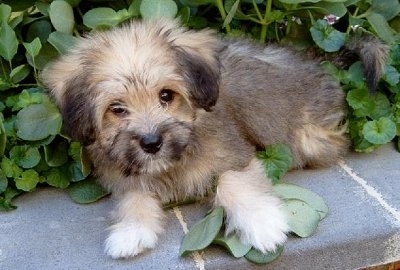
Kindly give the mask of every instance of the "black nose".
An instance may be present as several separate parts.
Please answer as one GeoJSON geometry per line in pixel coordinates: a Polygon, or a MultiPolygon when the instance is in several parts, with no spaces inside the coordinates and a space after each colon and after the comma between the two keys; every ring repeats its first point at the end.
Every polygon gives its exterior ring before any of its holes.
{"type": "Polygon", "coordinates": [[[159,151],[163,143],[161,135],[157,134],[150,133],[143,136],[140,140],[140,145],[141,147],[145,152],[153,154],[159,151]]]}

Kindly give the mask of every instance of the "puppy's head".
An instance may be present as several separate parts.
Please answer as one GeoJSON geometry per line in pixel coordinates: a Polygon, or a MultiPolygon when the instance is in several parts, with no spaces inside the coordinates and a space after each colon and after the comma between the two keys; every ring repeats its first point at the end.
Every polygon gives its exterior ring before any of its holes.
{"type": "Polygon", "coordinates": [[[95,33],[81,39],[76,47],[67,54],[49,65],[42,73],[42,79],[46,88],[50,90],[63,115],[66,128],[72,138],[90,146],[93,159],[105,159],[116,165],[125,174],[160,172],[167,169],[183,156],[187,147],[195,140],[193,131],[196,110],[201,109],[210,111],[217,101],[219,85],[218,39],[212,31],[206,30],[196,32],[180,27],[176,21],[137,21],[109,31],[95,33]]]}

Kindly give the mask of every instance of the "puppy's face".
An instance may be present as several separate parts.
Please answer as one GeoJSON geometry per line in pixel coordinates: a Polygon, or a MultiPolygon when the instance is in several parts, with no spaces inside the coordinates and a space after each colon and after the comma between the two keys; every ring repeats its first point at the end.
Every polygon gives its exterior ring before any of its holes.
{"type": "Polygon", "coordinates": [[[197,143],[194,135],[196,110],[201,109],[209,111],[216,102],[218,96],[219,78],[219,65],[216,55],[218,48],[218,40],[211,31],[194,32],[178,27],[175,21],[160,21],[156,22],[135,22],[113,30],[94,34],[81,40],[73,50],[52,64],[43,72],[42,77],[45,85],[51,92],[62,112],[66,126],[72,138],[90,146],[92,159],[106,161],[115,166],[125,175],[152,173],[158,173],[168,170],[177,161],[183,158],[189,145],[197,143]]]}

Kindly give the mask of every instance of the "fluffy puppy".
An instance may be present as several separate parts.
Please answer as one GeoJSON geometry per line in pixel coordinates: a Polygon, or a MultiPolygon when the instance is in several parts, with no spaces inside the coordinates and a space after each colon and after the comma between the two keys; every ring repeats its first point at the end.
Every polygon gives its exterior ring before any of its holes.
{"type": "Polygon", "coordinates": [[[336,163],[346,152],[349,144],[340,125],[345,112],[344,94],[338,83],[322,71],[317,63],[308,60],[287,49],[273,46],[263,47],[247,42],[220,39],[212,30],[192,31],[180,26],[178,22],[170,20],[136,21],[108,31],[98,32],[81,39],[69,53],[52,63],[42,74],[44,84],[51,92],[63,115],[66,128],[73,139],[83,142],[93,162],[98,181],[120,199],[115,212],[115,224],[111,228],[105,247],[106,253],[115,258],[134,256],[146,249],[154,247],[163,228],[163,203],[206,194],[212,187],[214,178],[219,178],[213,205],[225,207],[227,233],[236,232],[244,243],[250,244],[263,252],[272,251],[284,242],[289,229],[279,199],[271,192],[271,185],[260,161],[255,158],[255,152],[275,143],[285,143],[291,148],[294,158],[293,168],[324,166],[336,163]]]}

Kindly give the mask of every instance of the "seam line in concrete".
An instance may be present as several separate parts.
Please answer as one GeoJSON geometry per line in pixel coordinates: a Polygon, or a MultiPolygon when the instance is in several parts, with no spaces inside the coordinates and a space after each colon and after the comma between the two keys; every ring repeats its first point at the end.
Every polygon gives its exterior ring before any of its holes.
{"type": "Polygon", "coordinates": [[[400,226],[400,211],[395,208],[388,203],[383,197],[381,193],[375,189],[375,188],[368,184],[368,182],[355,173],[353,169],[347,165],[344,161],[339,161],[339,165],[344,171],[366,191],[368,195],[375,199],[382,207],[394,217],[396,221],[396,225],[400,226]]]}
{"type": "MultiPolygon", "coordinates": [[[[195,263],[196,267],[200,270],[205,270],[205,261],[201,253],[196,251],[197,252],[192,252],[192,257],[195,263]]],[[[181,211],[179,207],[173,207],[173,209],[174,213],[180,224],[182,228],[184,233],[187,234],[188,230],[187,224],[184,219],[181,211]]]]}

